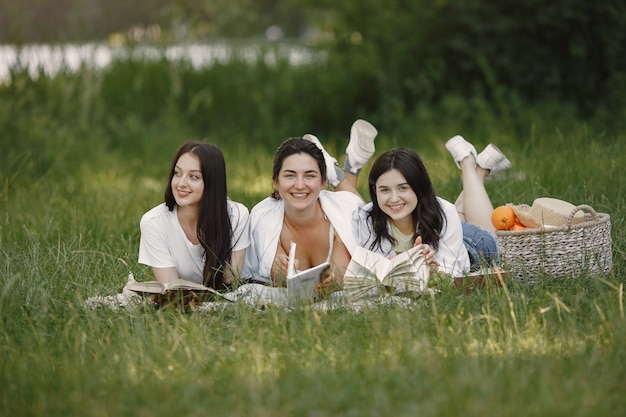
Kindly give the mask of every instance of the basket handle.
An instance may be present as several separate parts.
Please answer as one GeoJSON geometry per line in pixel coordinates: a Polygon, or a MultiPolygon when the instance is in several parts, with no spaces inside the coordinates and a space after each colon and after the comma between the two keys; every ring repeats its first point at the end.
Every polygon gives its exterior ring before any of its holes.
{"type": "Polygon", "coordinates": [[[590,213],[593,217],[594,221],[596,219],[597,215],[596,211],[590,206],[588,205],[580,205],[575,207],[569,215],[566,223],[567,229],[570,229],[572,224],[574,215],[579,211],[586,211],[590,213]]]}

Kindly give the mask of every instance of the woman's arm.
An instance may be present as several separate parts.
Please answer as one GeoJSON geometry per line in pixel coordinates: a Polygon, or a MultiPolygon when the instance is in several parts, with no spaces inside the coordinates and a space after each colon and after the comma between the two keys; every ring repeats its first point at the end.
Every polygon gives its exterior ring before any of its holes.
{"type": "Polygon", "coordinates": [[[246,253],[246,249],[243,249],[232,252],[230,264],[227,265],[224,272],[224,283],[229,284],[236,280],[240,277],[244,262],[246,253]]]}
{"type": "Polygon", "coordinates": [[[463,234],[462,225],[455,208],[451,203],[440,199],[445,215],[445,227],[442,233],[437,251],[435,256],[439,264],[439,270],[454,276],[462,276],[469,271],[470,263],[468,253],[463,241],[463,234]]]}
{"type": "Polygon", "coordinates": [[[343,281],[343,277],[350,262],[351,256],[345,245],[337,233],[335,231],[334,238],[334,242],[333,249],[331,257],[331,275],[337,283],[341,285],[343,281]]]}
{"type": "Polygon", "coordinates": [[[159,268],[153,267],[152,270],[156,281],[160,283],[167,283],[179,279],[179,275],[175,267],[159,268]]]}
{"type": "MultiPolygon", "coordinates": [[[[286,281],[289,257],[283,248],[282,245],[278,245],[270,273],[270,275],[272,282],[275,287],[286,287],[286,281]]],[[[295,264],[296,270],[299,265],[299,261],[295,258],[295,264]]]]}

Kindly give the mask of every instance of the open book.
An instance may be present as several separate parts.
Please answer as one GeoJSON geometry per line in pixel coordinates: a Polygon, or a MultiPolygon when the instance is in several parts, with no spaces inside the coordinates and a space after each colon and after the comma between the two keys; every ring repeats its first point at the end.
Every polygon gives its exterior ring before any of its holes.
{"type": "Polygon", "coordinates": [[[184,294],[192,294],[196,296],[200,299],[211,299],[217,297],[221,299],[228,300],[221,293],[212,288],[204,286],[204,285],[181,279],[179,279],[166,283],[161,283],[157,281],[141,281],[129,282],[125,288],[142,295],[149,295],[153,294],[158,295],[166,295],[177,292],[180,292],[184,294]]]}
{"type": "Polygon", "coordinates": [[[396,295],[407,295],[414,296],[429,292],[428,283],[430,271],[423,255],[419,253],[419,247],[414,247],[390,259],[361,247],[357,247],[343,277],[343,284],[346,294],[354,300],[369,295],[373,295],[375,289],[382,289],[396,295]]]}
{"type": "Polygon", "coordinates": [[[318,285],[322,282],[325,277],[325,274],[330,271],[330,264],[327,262],[287,277],[286,283],[287,287],[287,294],[291,302],[292,301],[305,300],[314,298],[317,295],[315,291],[318,285]]]}
{"type": "Polygon", "coordinates": [[[286,278],[287,293],[288,297],[291,302],[302,300],[308,300],[313,299],[316,295],[316,287],[324,280],[326,272],[330,272],[330,264],[326,262],[303,271],[297,272],[294,267],[295,257],[295,253],[296,243],[291,242],[288,267],[288,274],[286,278]]]}

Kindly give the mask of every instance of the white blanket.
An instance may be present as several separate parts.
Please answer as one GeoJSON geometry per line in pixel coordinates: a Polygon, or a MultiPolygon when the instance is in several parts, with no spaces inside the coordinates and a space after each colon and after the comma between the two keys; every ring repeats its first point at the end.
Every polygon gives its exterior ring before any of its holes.
{"type": "MultiPolygon", "coordinates": [[[[337,309],[347,309],[358,311],[382,305],[391,305],[406,308],[412,308],[418,300],[386,294],[380,294],[372,293],[370,297],[363,298],[358,301],[350,301],[342,291],[335,292],[327,299],[314,303],[290,304],[287,295],[286,288],[272,287],[260,284],[244,284],[235,290],[224,295],[230,301],[217,301],[200,303],[194,309],[198,311],[221,311],[241,303],[261,308],[273,306],[289,310],[300,308],[307,308],[319,311],[329,311],[337,309]]],[[[108,308],[112,310],[129,309],[136,309],[142,305],[144,298],[138,294],[127,289],[126,284],[121,293],[108,296],[96,296],[88,298],[85,303],[89,309],[108,308]]],[[[128,282],[132,282],[132,273],[128,282]]]]}

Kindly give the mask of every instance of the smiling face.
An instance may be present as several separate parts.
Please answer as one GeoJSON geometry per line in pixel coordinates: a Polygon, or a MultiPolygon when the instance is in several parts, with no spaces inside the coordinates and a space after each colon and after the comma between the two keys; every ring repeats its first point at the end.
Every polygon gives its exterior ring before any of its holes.
{"type": "Polygon", "coordinates": [[[311,206],[316,203],[321,190],[326,186],[325,182],[322,178],[317,161],[312,157],[305,153],[299,153],[288,156],[284,159],[277,177],[274,181],[274,186],[280,197],[284,200],[286,207],[290,206],[297,209],[303,209],[311,206]]]}
{"type": "Polygon", "coordinates": [[[196,207],[199,209],[204,190],[204,183],[199,158],[195,155],[191,153],[185,153],[181,155],[176,163],[171,181],[172,190],[176,203],[180,207],[196,207]]]}
{"type": "Polygon", "coordinates": [[[376,181],[375,190],[378,203],[380,208],[403,233],[413,233],[415,231],[411,214],[417,206],[418,200],[417,196],[401,172],[396,169],[392,169],[380,175],[376,181]]]}

